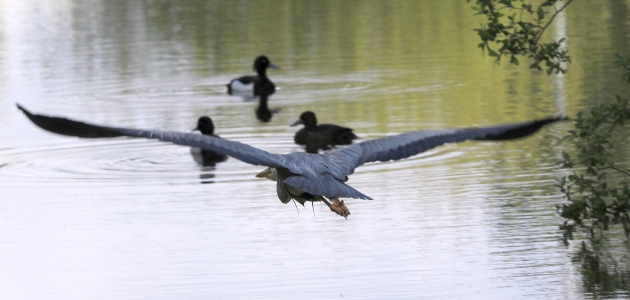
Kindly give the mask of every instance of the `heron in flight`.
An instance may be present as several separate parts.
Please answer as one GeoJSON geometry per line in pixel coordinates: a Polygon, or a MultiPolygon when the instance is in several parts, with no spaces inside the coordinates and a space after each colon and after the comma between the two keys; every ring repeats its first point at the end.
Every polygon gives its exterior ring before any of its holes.
{"type": "Polygon", "coordinates": [[[414,131],[360,142],[353,145],[323,154],[297,152],[286,154],[277,154],[268,152],[243,143],[201,134],[115,127],[91,124],[60,117],[33,114],[18,104],[17,107],[36,125],[48,131],[59,134],[87,138],[114,137],[118,136],[143,137],[186,146],[196,147],[221,153],[250,164],[268,167],[255,176],[276,181],[277,194],[281,202],[287,204],[292,198],[303,204],[307,201],[323,201],[333,212],[347,218],[350,213],[344,203],[338,198],[373,199],[346,184],[349,175],[353,174],[356,168],[366,163],[378,161],[382,162],[403,159],[444,144],[475,140],[503,141],[525,137],[534,133],[547,124],[568,119],[561,116],[510,124],[483,127],[414,131]]]}

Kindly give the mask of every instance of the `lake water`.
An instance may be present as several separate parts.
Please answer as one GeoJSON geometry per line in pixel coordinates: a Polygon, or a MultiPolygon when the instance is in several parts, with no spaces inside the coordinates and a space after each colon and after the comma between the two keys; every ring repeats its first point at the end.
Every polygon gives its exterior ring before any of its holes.
{"type": "Polygon", "coordinates": [[[320,122],[349,126],[364,140],[412,130],[491,125],[577,112],[627,90],[613,64],[615,52],[630,50],[629,1],[575,1],[549,30],[548,39],[567,34],[572,63],[566,76],[550,76],[528,69],[524,58],[520,67],[494,64],[477,49],[478,38],[473,30],[482,22],[464,1],[89,1],[0,1],[0,237],[0,299],[333,299],[533,299],[630,298],[627,288],[595,294],[570,256],[576,245],[564,246],[554,205],[564,201],[554,183],[566,173],[555,164],[565,146],[557,142],[572,123],[555,124],[524,140],[501,143],[465,143],[443,146],[402,161],[365,165],[350,177],[349,184],[375,200],[345,200],[352,214],[346,221],[318,203],[302,207],[278,202],[273,182],[253,177],[261,168],[230,159],[213,167],[198,167],[187,148],[139,139],[78,139],[51,134],[33,126],[14,106],[18,102],[35,112],[128,127],[189,131],[201,115],[212,116],[219,135],[277,153],[304,151],[292,142],[296,127],[289,127],[305,109],[317,112],[320,122]],[[268,122],[260,122],[254,113],[257,103],[226,95],[225,84],[235,77],[252,73],[253,59],[263,53],[282,68],[268,73],[279,89],[270,99],[270,107],[282,109],[268,122]]]}

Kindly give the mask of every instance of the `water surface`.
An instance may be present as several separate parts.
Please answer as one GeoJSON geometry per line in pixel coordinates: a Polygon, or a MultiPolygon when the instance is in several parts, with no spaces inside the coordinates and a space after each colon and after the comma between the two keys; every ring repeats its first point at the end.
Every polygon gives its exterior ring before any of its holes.
{"type": "MultiPolygon", "coordinates": [[[[527,139],[503,143],[465,143],[437,148],[403,161],[365,165],[351,176],[349,184],[376,200],[346,200],[352,214],[346,221],[319,204],[298,207],[278,202],[273,182],[253,178],[262,169],[231,159],[214,167],[198,167],[185,147],[125,138],[84,140],[50,134],[33,126],[14,106],[17,101],[33,111],[112,125],[185,131],[194,127],[198,116],[211,115],[219,135],[277,153],[303,151],[291,142],[296,128],[290,126],[303,110],[314,110],[321,121],[353,127],[362,140],[412,130],[500,124],[560,114],[571,115],[626,88],[612,66],[613,53],[628,48],[628,2],[605,3],[575,2],[548,36],[567,34],[573,62],[566,76],[546,76],[522,66],[495,65],[476,48],[478,41],[473,29],[481,23],[465,2],[407,1],[386,2],[298,1],[66,1],[0,1],[0,189],[0,299],[173,299],[244,298],[465,299],[569,299],[602,297],[586,291],[579,269],[570,260],[571,247],[564,247],[554,205],[563,201],[554,181],[564,174],[555,163],[564,146],[555,143],[571,123],[556,124],[527,139]],[[225,84],[234,77],[252,73],[252,61],[263,53],[283,69],[268,72],[280,90],[270,98],[270,107],[282,109],[267,124],[255,119],[255,103],[225,94],[225,84]]],[[[602,295],[608,298],[629,298],[628,292],[615,291],[602,295]]]]}

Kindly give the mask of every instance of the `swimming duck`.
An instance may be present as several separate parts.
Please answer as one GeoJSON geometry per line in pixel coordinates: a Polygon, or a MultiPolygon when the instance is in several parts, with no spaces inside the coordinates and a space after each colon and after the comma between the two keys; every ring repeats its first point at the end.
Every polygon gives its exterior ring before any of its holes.
{"type": "MultiPolygon", "coordinates": [[[[214,166],[218,163],[227,160],[227,155],[210,150],[208,150],[198,147],[191,147],[190,151],[193,158],[196,162],[203,166],[214,166]]],[[[219,136],[214,134],[214,126],[211,117],[203,116],[198,119],[197,126],[192,131],[200,131],[204,135],[220,138],[219,136]]]]}
{"type": "Polygon", "coordinates": [[[315,114],[311,111],[305,111],[300,116],[299,120],[292,124],[293,127],[302,123],[305,127],[297,131],[294,137],[294,141],[296,144],[305,146],[307,153],[318,153],[318,150],[329,150],[335,146],[342,145],[348,145],[352,144],[352,141],[358,137],[352,131],[352,129],[333,124],[323,124],[317,125],[317,119],[315,114]]]}
{"type": "Polygon", "coordinates": [[[275,85],[267,76],[266,72],[267,68],[279,69],[279,67],[271,62],[267,57],[263,55],[256,58],[253,67],[257,74],[258,75],[253,75],[243,76],[232,80],[227,86],[228,90],[228,94],[233,95],[233,94],[244,93],[252,94],[256,96],[264,94],[269,95],[273,94],[275,91],[275,85]]]}
{"type": "Polygon", "coordinates": [[[568,119],[562,116],[510,124],[480,127],[415,131],[365,141],[324,154],[315,154],[300,152],[285,154],[275,154],[238,142],[215,137],[211,135],[203,135],[184,132],[173,132],[105,126],[85,123],[64,118],[40,115],[34,115],[18,104],[18,106],[34,124],[46,130],[63,135],[95,137],[101,135],[106,137],[123,135],[133,137],[143,137],[186,146],[199,147],[227,155],[250,164],[268,167],[255,176],[275,181],[277,194],[282,203],[288,203],[292,198],[302,203],[306,201],[323,201],[334,213],[347,218],[350,212],[340,197],[371,200],[372,198],[346,184],[349,175],[353,174],[357,167],[370,162],[398,160],[412,156],[447,143],[463,142],[467,140],[488,141],[501,141],[522,138],[532,134],[548,124],[568,119]]]}

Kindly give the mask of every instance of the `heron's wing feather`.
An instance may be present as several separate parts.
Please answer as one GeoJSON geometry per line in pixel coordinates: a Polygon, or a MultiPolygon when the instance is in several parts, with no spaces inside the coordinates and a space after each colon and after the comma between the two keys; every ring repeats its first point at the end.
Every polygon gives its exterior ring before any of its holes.
{"type": "Polygon", "coordinates": [[[369,196],[367,196],[355,189],[337,180],[329,173],[323,173],[315,178],[309,178],[302,176],[292,176],[287,178],[283,182],[291,186],[295,186],[310,194],[325,196],[329,198],[333,198],[337,196],[344,198],[350,198],[372,200],[369,196]]]}
{"type": "Polygon", "coordinates": [[[151,139],[157,139],[161,141],[170,142],[174,144],[187,146],[198,147],[206,150],[210,150],[227,155],[247,163],[255,165],[261,165],[269,167],[284,167],[283,161],[281,155],[271,153],[240,142],[205,135],[179,132],[169,132],[153,130],[143,130],[123,128],[116,128],[116,130],[127,136],[136,137],[143,137],[151,139]]]}
{"type": "Polygon", "coordinates": [[[33,114],[17,103],[17,107],[35,124],[41,128],[51,132],[63,135],[85,138],[100,138],[124,136],[122,133],[110,130],[103,126],[93,125],[60,117],[39,115],[33,114]]]}
{"type": "Polygon", "coordinates": [[[154,130],[146,130],[116,127],[103,126],[76,121],[65,118],[33,114],[18,104],[18,108],[23,111],[30,120],[42,129],[59,134],[80,137],[85,137],[94,138],[124,136],[135,137],[142,137],[159,140],[185,146],[198,147],[206,150],[210,150],[233,157],[244,162],[255,165],[261,165],[271,167],[284,167],[284,160],[281,155],[270,153],[260,149],[238,142],[211,136],[181,132],[170,132],[154,130]]]}
{"type": "Polygon", "coordinates": [[[355,168],[368,162],[398,160],[412,156],[441,145],[469,140],[507,140],[521,138],[534,133],[546,124],[568,119],[564,117],[554,117],[545,119],[529,121],[518,123],[486,127],[438,130],[417,131],[361,142],[333,152],[329,155],[332,160],[336,161],[334,175],[337,179],[352,174],[355,168]]]}

